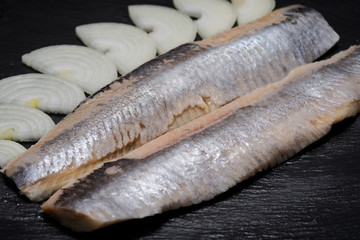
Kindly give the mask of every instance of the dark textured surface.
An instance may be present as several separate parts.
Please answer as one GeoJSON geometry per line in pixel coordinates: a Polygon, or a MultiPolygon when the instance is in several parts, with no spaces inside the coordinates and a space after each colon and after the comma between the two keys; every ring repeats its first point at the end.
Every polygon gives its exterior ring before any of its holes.
{"type": "MultiPolygon", "coordinates": [[[[272,170],[264,172],[208,202],[145,219],[122,223],[88,234],[75,233],[63,227],[42,213],[39,204],[30,202],[19,194],[15,186],[1,174],[0,179],[0,239],[88,239],[88,237],[126,239],[266,239],[272,238],[331,239],[360,239],[360,146],[360,117],[355,117],[337,124],[329,135],[307,148],[284,164],[272,170]]],[[[0,0],[0,78],[34,71],[21,64],[21,55],[40,47],[57,44],[82,44],[75,36],[74,29],[77,25],[93,22],[115,21],[125,23],[131,23],[127,13],[127,4],[132,3],[150,3],[171,6],[171,1],[161,0],[154,1],[78,0],[39,0],[35,1],[23,0],[0,0]]],[[[301,3],[318,9],[340,35],[340,41],[326,56],[355,44],[360,44],[360,2],[352,0],[333,1],[319,0],[315,1],[307,0],[277,0],[278,7],[294,3],[301,3]]],[[[53,116],[57,121],[62,116],[53,116]]]]}

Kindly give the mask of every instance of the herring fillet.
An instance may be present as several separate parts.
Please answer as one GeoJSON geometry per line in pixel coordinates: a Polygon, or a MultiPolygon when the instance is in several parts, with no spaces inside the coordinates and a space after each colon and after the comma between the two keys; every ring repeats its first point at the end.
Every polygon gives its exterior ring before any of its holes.
{"type": "Polygon", "coordinates": [[[107,163],[90,174],[57,191],[42,207],[45,212],[58,220],[64,225],[76,231],[89,231],[121,221],[149,216],[168,210],[186,206],[208,200],[226,191],[237,183],[246,179],[261,171],[280,163],[328,133],[334,123],[355,115],[360,111],[360,48],[358,45],[336,55],[328,60],[311,64],[297,68],[279,83],[275,83],[275,89],[266,93],[257,101],[236,111],[219,122],[194,135],[184,139],[173,145],[143,159],[121,159],[107,163]]]}
{"type": "Polygon", "coordinates": [[[183,45],[145,64],[91,96],[56,126],[57,127],[6,168],[5,173],[30,200],[39,201],[47,198],[55,191],[70,181],[86,174],[103,162],[119,157],[159,136],[258,88],[281,79],[291,70],[298,66],[315,60],[333,46],[340,39],[318,12],[310,8],[296,5],[280,9],[250,24],[238,27],[216,37],[198,42],[183,45]]]}

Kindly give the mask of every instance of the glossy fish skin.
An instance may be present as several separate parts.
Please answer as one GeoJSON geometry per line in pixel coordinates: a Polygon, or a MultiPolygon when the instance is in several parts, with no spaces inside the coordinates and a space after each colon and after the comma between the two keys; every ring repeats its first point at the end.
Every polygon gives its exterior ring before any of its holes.
{"type": "Polygon", "coordinates": [[[333,124],[360,111],[360,47],[354,47],[346,52],[336,55],[332,59],[299,67],[286,77],[275,90],[265,93],[259,101],[239,109],[214,125],[173,145],[143,159],[123,159],[105,164],[86,177],[78,180],[56,192],[42,207],[46,213],[54,217],[64,225],[78,231],[90,231],[113,223],[135,218],[141,218],[160,213],[164,211],[194,204],[210,199],[258,172],[280,163],[328,133],[333,124]]]}
{"type": "Polygon", "coordinates": [[[90,172],[104,161],[119,157],[174,128],[215,109],[257,88],[281,79],[292,69],[305,63],[311,62],[323,54],[337,42],[338,36],[325,21],[319,13],[312,9],[297,5],[279,10],[254,23],[236,28],[217,37],[195,43],[186,44],[145,64],[119,80],[114,82],[86,100],[72,113],[59,123],[55,129],[5,169],[5,174],[10,177],[29,199],[37,201],[44,199],[68,182],[90,172]]]}

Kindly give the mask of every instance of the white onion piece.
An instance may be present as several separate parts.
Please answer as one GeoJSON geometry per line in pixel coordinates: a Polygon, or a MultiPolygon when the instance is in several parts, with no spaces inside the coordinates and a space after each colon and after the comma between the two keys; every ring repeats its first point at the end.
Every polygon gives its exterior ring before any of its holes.
{"type": "Polygon", "coordinates": [[[199,34],[202,38],[206,39],[223,32],[232,28],[236,21],[237,16],[236,12],[233,7],[230,3],[224,0],[173,0],[173,3],[176,8],[192,17],[198,18],[195,22],[199,34]]]}
{"type": "Polygon", "coordinates": [[[232,3],[237,12],[238,15],[237,20],[237,24],[240,25],[253,21],[271,12],[275,7],[275,0],[232,0],[232,3]]]}
{"type": "Polygon", "coordinates": [[[27,150],[25,147],[18,143],[13,141],[5,140],[0,140],[0,168],[3,168],[7,166],[10,162],[14,160],[23,153],[27,150]]]}
{"type": "Polygon", "coordinates": [[[112,60],[115,64],[119,73],[123,75],[133,70],[137,67],[155,57],[156,53],[156,44],[154,40],[148,36],[148,34],[143,30],[134,26],[120,23],[95,23],[78,26],[75,30],[77,35],[83,43],[89,47],[102,52],[112,60]]]}
{"type": "Polygon", "coordinates": [[[20,105],[10,104],[0,104],[0,139],[6,140],[21,141],[34,141],[38,140],[50,130],[55,126],[53,121],[48,115],[41,111],[37,109],[30,107],[20,105]]]}
{"type": "Polygon", "coordinates": [[[150,5],[132,5],[128,7],[130,17],[135,25],[149,32],[149,35],[156,41],[157,45],[158,53],[162,54],[182,44],[193,41],[196,36],[196,26],[190,17],[174,9],[162,6],[150,5]]]}
{"type": "Polygon", "coordinates": [[[117,75],[116,67],[106,56],[99,52],[83,46],[69,45],[54,45],[56,46],[51,46],[40,48],[22,56],[22,62],[40,72],[56,76],[74,83],[80,86],[87,93],[92,94],[116,79],[117,75]]]}
{"type": "Polygon", "coordinates": [[[19,104],[36,108],[46,112],[67,114],[73,110],[81,101],[85,99],[85,95],[78,85],[50,75],[35,73],[29,73],[31,74],[26,74],[9,77],[1,80],[0,83],[0,103],[8,103],[19,104]]]}

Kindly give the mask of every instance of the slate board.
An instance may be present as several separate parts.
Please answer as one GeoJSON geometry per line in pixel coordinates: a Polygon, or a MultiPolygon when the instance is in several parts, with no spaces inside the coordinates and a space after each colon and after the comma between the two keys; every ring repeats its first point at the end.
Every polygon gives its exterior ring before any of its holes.
{"type": "MultiPolygon", "coordinates": [[[[346,120],[336,125],[329,135],[307,148],[285,163],[271,170],[259,174],[247,181],[240,184],[209,202],[148,218],[121,223],[89,234],[72,232],[46,216],[40,209],[40,203],[30,203],[3,174],[0,177],[0,239],[87,239],[91,237],[111,239],[270,239],[290,239],[294,238],[309,239],[360,239],[360,179],[359,175],[360,165],[360,120],[358,116],[346,120]]],[[[74,26],[94,22],[118,22],[131,24],[127,11],[127,5],[145,3],[172,6],[170,0],[135,0],[131,1],[101,0],[0,0],[0,79],[11,76],[35,71],[21,64],[21,55],[41,47],[58,44],[81,44],[74,34],[74,26]]],[[[325,57],[360,42],[360,2],[352,0],[331,1],[327,0],[277,0],[277,7],[298,3],[310,6],[321,12],[341,37],[340,41],[325,57]]],[[[62,115],[52,115],[56,122],[61,119],[62,115]]]]}

